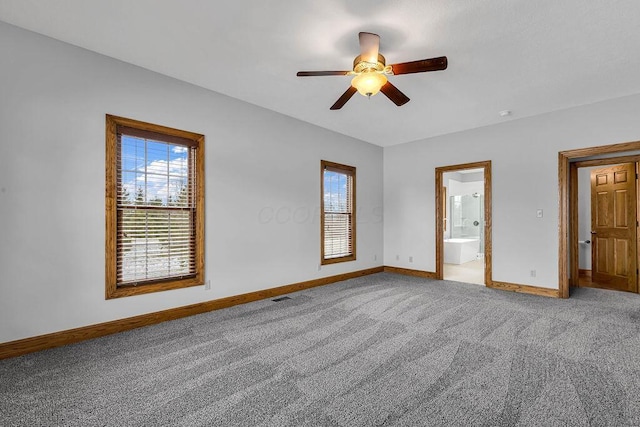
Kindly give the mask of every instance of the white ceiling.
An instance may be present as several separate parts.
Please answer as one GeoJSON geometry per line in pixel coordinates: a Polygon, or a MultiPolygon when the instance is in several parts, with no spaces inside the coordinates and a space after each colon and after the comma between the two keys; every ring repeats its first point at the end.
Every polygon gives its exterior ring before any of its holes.
{"type": "Polygon", "coordinates": [[[0,20],[97,52],[375,144],[388,146],[640,92],[640,0],[269,0],[0,0],[0,20]],[[349,77],[295,77],[298,70],[348,70],[359,51],[357,32],[373,32],[381,35],[381,51],[389,64],[446,55],[450,63],[446,71],[390,77],[390,81],[411,98],[410,103],[398,108],[380,93],[369,100],[357,94],[339,111],[328,110],[349,85],[349,77]],[[510,109],[514,114],[503,119],[497,112],[510,109]]]}

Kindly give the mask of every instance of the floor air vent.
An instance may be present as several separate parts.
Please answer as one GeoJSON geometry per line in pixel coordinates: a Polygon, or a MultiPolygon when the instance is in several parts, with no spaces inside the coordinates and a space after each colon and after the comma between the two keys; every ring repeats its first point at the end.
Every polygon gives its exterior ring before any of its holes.
{"type": "Polygon", "coordinates": [[[287,296],[282,296],[284,297],[280,297],[272,300],[274,302],[280,302],[282,301],[291,299],[291,298],[287,296]]]}

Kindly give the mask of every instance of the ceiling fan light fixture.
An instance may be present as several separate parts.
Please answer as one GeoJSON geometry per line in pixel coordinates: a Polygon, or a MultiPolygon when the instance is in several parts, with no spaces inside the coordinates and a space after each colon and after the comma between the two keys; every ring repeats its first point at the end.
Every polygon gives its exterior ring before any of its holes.
{"type": "Polygon", "coordinates": [[[411,100],[387,79],[387,75],[396,75],[420,73],[443,70],[447,68],[447,56],[439,57],[386,65],[386,58],[379,53],[380,41],[380,36],[376,34],[367,32],[359,32],[360,55],[353,60],[353,69],[349,71],[299,71],[296,75],[300,77],[319,76],[354,76],[349,87],[330,108],[330,110],[339,110],[349,101],[356,92],[368,97],[381,92],[399,108],[411,100]]]}
{"type": "Polygon", "coordinates": [[[369,97],[377,94],[387,81],[387,77],[382,73],[374,71],[366,71],[357,75],[352,79],[351,84],[361,95],[369,97]]]}

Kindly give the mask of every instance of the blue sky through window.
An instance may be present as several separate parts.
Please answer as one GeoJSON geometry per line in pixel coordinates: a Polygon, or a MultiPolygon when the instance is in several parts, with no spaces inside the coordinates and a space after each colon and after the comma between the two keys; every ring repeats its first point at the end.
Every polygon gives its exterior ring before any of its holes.
{"type": "Polygon", "coordinates": [[[324,172],[324,208],[325,212],[347,212],[348,205],[347,192],[347,187],[348,179],[347,174],[326,170],[324,172]]]}
{"type": "Polygon", "coordinates": [[[180,145],[150,140],[126,135],[121,136],[122,185],[132,202],[139,196],[147,203],[166,205],[178,199],[188,184],[188,147],[180,145]]]}

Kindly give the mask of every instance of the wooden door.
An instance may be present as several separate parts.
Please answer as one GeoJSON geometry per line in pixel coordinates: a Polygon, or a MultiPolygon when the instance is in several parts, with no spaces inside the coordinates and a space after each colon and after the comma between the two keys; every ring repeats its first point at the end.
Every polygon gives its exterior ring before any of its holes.
{"type": "Polygon", "coordinates": [[[638,292],[637,284],[636,205],[636,175],[634,162],[595,170],[591,173],[592,279],[594,286],[626,291],[638,292]]]}

